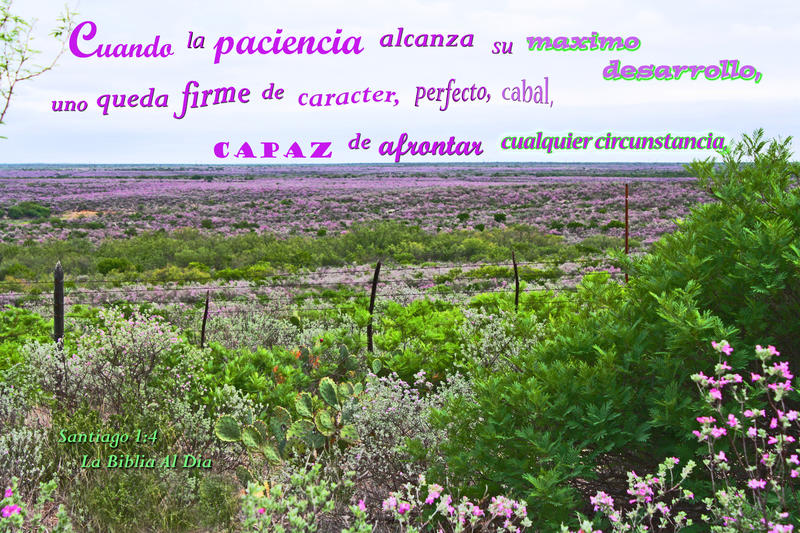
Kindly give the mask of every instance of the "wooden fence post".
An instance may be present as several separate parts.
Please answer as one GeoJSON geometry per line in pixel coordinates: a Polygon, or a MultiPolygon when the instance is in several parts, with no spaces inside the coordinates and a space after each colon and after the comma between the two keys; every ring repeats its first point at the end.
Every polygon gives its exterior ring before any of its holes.
{"type": "Polygon", "coordinates": [[[54,268],[54,316],[53,339],[59,346],[63,345],[64,329],[64,272],[59,260],[54,268]]]}
{"type": "Polygon", "coordinates": [[[519,280],[518,269],[514,251],[512,249],[512,260],[514,272],[515,282],[515,312],[518,312],[520,285],[519,280]]]}
{"type": "Polygon", "coordinates": [[[209,308],[210,291],[207,290],[207,293],[205,301],[205,306],[201,330],[201,336],[200,345],[201,349],[204,347],[206,331],[206,325],[208,316],[209,308]]]}
{"type": "Polygon", "coordinates": [[[381,265],[381,261],[377,261],[371,288],[371,292],[369,308],[369,319],[367,327],[368,352],[373,353],[374,349],[373,344],[373,323],[372,323],[374,308],[377,287],[381,265]]]}
{"type": "MultiPolygon", "coordinates": [[[[627,183],[625,185],[625,251],[626,257],[629,253],[629,224],[628,201],[628,197],[629,187],[627,183]]],[[[628,282],[628,274],[626,270],[625,277],[625,281],[627,285],[628,282]]]]}

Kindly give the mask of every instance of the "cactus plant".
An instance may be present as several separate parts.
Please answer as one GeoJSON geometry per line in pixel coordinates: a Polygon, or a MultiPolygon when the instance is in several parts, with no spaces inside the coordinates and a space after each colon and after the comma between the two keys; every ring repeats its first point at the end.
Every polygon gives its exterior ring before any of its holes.
{"type": "MultiPolygon", "coordinates": [[[[282,461],[280,434],[276,435],[274,428],[271,435],[267,423],[257,419],[253,424],[247,424],[242,427],[231,415],[221,415],[215,425],[215,435],[221,440],[227,442],[241,442],[251,454],[256,453],[260,454],[270,463],[277,464],[282,461]]],[[[285,435],[283,441],[285,442],[285,435]]]]}
{"type": "MultiPolygon", "coordinates": [[[[295,409],[299,418],[293,421],[289,412],[284,407],[276,407],[268,421],[257,420],[250,424],[241,425],[230,415],[220,416],[215,425],[215,434],[221,440],[227,442],[241,442],[250,454],[259,454],[269,463],[276,464],[287,458],[293,443],[303,445],[314,451],[340,443],[347,445],[355,443],[359,437],[347,414],[344,413],[344,407],[349,399],[359,396],[363,390],[361,382],[354,385],[348,382],[337,383],[329,377],[324,377],[318,384],[319,396],[304,392],[298,393],[295,400],[295,409]]],[[[236,471],[242,482],[256,478],[248,471],[236,471]]]]}
{"type": "Polygon", "coordinates": [[[337,442],[352,444],[358,440],[357,431],[343,411],[344,406],[348,399],[358,396],[363,390],[363,385],[359,384],[353,385],[347,382],[343,382],[337,385],[332,378],[326,377],[319,381],[319,397],[315,403],[313,396],[306,392],[300,393],[296,396],[295,409],[301,418],[293,423],[288,433],[290,437],[298,439],[314,450],[326,446],[330,446],[337,442]]]}

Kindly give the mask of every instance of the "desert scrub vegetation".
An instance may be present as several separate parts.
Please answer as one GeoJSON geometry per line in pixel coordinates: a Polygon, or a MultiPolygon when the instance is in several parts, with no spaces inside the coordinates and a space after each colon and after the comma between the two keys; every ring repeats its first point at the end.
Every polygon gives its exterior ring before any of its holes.
{"type": "MultiPolygon", "coordinates": [[[[714,202],[699,205],[640,257],[611,256],[631,277],[624,285],[602,271],[584,275],[573,291],[554,294],[523,293],[516,307],[512,291],[479,292],[454,303],[434,291],[415,299],[384,299],[375,318],[374,351],[366,350],[364,299],[327,310],[297,304],[290,317],[229,317],[220,323],[221,333],[200,349],[187,308],[167,303],[141,306],[127,302],[71,310],[62,349],[48,340],[49,318],[14,307],[0,312],[0,451],[0,481],[7,490],[0,525],[17,532],[33,519],[42,496],[47,527],[55,528],[58,505],[64,524],[91,531],[572,531],[678,531],[792,531],[798,524],[800,400],[792,379],[798,366],[797,325],[800,255],[798,165],[790,161],[789,140],[766,140],[756,131],[714,161],[697,162],[690,167],[714,202]],[[144,467],[108,468],[109,462],[144,461],[144,467]]],[[[494,237],[467,242],[456,234],[422,237],[421,255],[454,238],[452,250],[499,250],[508,227],[475,233],[494,237]]],[[[473,274],[453,266],[434,285],[504,274],[484,265],[473,274]]],[[[372,252],[403,244],[390,225],[374,235],[372,252]]],[[[291,242],[308,258],[320,251],[329,236],[291,242]]],[[[168,244],[171,235],[141,237],[168,244]]],[[[368,236],[355,242],[367,251],[368,236]]],[[[330,295],[346,301],[344,289],[330,295]]]]}

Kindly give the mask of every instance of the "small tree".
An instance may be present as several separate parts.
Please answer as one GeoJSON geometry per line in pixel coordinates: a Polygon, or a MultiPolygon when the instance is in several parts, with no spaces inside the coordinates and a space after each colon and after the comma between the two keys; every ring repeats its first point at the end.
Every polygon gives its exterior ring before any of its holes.
{"type": "Polygon", "coordinates": [[[2,124],[16,86],[20,82],[34,78],[52,69],[66,50],[67,42],[74,25],[73,19],[75,14],[66,7],[63,14],[57,19],[58,25],[50,34],[62,44],[59,51],[49,64],[44,66],[31,63],[33,59],[40,52],[31,47],[32,33],[36,20],[29,21],[11,13],[12,0],[0,0],[0,124],[2,124]]]}

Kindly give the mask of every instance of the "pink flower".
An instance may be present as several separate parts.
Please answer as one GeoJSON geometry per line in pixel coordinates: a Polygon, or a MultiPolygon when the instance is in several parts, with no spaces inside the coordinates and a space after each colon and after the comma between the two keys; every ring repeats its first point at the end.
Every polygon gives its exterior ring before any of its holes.
{"type": "Polygon", "coordinates": [[[775,356],[780,355],[780,351],[779,353],[774,346],[770,345],[767,348],[767,349],[771,355],[775,356]]]}
{"type": "Polygon", "coordinates": [[[722,436],[727,434],[727,432],[725,428],[719,428],[716,426],[714,426],[711,431],[711,433],[714,438],[718,438],[722,436]]]}
{"type": "Polygon", "coordinates": [[[727,340],[723,340],[718,343],[712,341],[712,346],[716,351],[726,354],[724,355],[729,355],[734,351],[730,345],[727,340]]]}
{"type": "Polygon", "coordinates": [[[411,506],[410,504],[405,502],[401,502],[397,507],[397,512],[402,515],[403,514],[410,510],[411,506]]]}
{"type": "Polygon", "coordinates": [[[390,496],[390,497],[383,501],[382,506],[383,510],[394,510],[397,506],[397,501],[395,496],[390,496]]]}
{"type": "Polygon", "coordinates": [[[257,513],[261,515],[265,514],[266,509],[262,507],[257,510],[257,513]]]}
{"type": "Polygon", "coordinates": [[[357,505],[359,510],[364,511],[366,511],[366,507],[363,499],[360,499],[357,505]]]}
{"type": "Polygon", "coordinates": [[[759,374],[751,372],[751,381],[753,382],[761,380],[763,378],[759,374]]]}
{"type": "Polygon", "coordinates": [[[725,454],[724,451],[720,451],[716,456],[716,457],[718,460],[723,462],[727,462],[727,459],[725,454]]]}
{"type": "Polygon", "coordinates": [[[590,501],[594,506],[595,511],[599,510],[601,506],[607,506],[613,510],[614,503],[613,498],[609,495],[602,491],[598,491],[594,497],[590,497],[590,501]]]}
{"type": "Polygon", "coordinates": [[[5,507],[4,507],[1,512],[2,516],[6,518],[11,516],[15,514],[20,514],[21,509],[19,506],[15,505],[9,505],[5,507]]]}
{"type": "Polygon", "coordinates": [[[791,384],[791,380],[788,380],[782,383],[772,383],[767,385],[768,388],[774,390],[782,389],[787,391],[792,390],[791,384]]]}
{"type": "Polygon", "coordinates": [[[794,377],[789,371],[788,364],[789,363],[785,361],[780,363],[773,363],[773,368],[781,373],[784,378],[789,380],[794,377]]]}
{"type": "Polygon", "coordinates": [[[720,391],[716,388],[712,388],[709,392],[709,396],[714,399],[718,400],[722,400],[722,395],[720,391]]]}
{"type": "Polygon", "coordinates": [[[770,422],[770,428],[773,429],[777,428],[777,419],[773,417],[770,422]]]}
{"type": "Polygon", "coordinates": [[[797,454],[792,454],[788,460],[787,458],[787,462],[791,464],[800,465],[800,461],[797,454]]]}
{"type": "Polygon", "coordinates": [[[800,477],[800,472],[797,471],[799,470],[793,469],[790,473],[790,477],[795,478],[797,478],[799,475],[800,477]]]}
{"type": "MultiPolygon", "coordinates": [[[[715,422],[714,418],[709,416],[706,416],[702,417],[697,417],[696,421],[702,424],[709,424],[715,422]]],[[[635,477],[635,473],[633,473],[635,477]]]]}
{"type": "Polygon", "coordinates": [[[756,479],[752,479],[747,482],[750,489],[764,489],[766,485],[766,481],[762,479],[754,480],[756,479]]]}
{"type": "Polygon", "coordinates": [[[5,490],[5,498],[10,498],[13,496],[13,492],[12,489],[9,488],[5,490]]]}
{"type": "Polygon", "coordinates": [[[473,515],[477,517],[482,516],[484,516],[484,511],[480,509],[480,508],[476,506],[477,507],[473,507],[472,512],[473,515]]]}
{"type": "Polygon", "coordinates": [[[727,423],[729,426],[734,428],[739,426],[739,422],[733,414],[729,414],[727,423]]]}
{"type": "Polygon", "coordinates": [[[428,488],[429,491],[425,503],[431,505],[440,495],[443,487],[437,484],[431,484],[428,488]]]}

